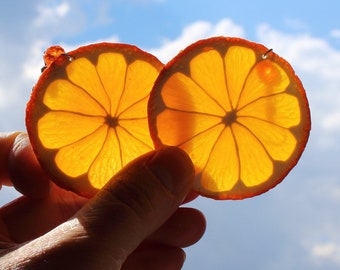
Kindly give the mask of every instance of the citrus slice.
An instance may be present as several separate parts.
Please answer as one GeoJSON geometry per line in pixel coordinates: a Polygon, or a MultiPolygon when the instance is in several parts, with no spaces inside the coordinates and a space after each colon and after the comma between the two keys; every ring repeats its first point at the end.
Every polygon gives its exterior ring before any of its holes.
{"type": "Polygon", "coordinates": [[[283,59],[270,50],[259,44],[236,38],[215,37],[196,42],[185,49],[164,67],[157,79],[150,95],[148,107],[150,132],[156,148],[165,145],[178,146],[188,153],[196,167],[196,177],[194,188],[199,194],[216,199],[242,199],[263,193],[277,185],[296,164],[305,148],[310,133],[310,112],[304,88],[290,65],[283,59]]]}
{"type": "Polygon", "coordinates": [[[54,60],[50,63],[46,63],[46,67],[33,90],[26,111],[26,125],[30,140],[37,157],[42,166],[58,185],[84,196],[91,197],[119,170],[130,161],[138,156],[154,148],[148,129],[147,106],[150,91],[163,65],[157,58],[131,45],[107,43],[98,43],[79,48],[66,54],[60,51],[54,60]]]}

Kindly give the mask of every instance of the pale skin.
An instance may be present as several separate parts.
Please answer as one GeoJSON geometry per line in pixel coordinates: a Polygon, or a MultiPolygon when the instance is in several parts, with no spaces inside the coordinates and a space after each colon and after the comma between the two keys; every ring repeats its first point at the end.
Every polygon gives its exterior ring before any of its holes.
{"type": "Polygon", "coordinates": [[[36,159],[25,133],[0,133],[0,185],[12,185],[20,192],[25,195],[0,209],[0,264],[3,269],[119,269],[127,270],[152,269],[172,270],[181,269],[185,259],[184,247],[192,245],[200,239],[205,229],[205,219],[202,213],[195,209],[180,206],[190,193],[194,177],[194,169],[189,157],[178,148],[168,147],[148,153],[138,158],[124,168],[93,198],[87,199],[58,187],[46,176],[36,159]]]}

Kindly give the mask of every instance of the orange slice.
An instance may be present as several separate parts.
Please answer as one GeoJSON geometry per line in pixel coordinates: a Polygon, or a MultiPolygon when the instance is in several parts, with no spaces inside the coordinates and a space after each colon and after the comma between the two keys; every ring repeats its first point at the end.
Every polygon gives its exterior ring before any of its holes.
{"type": "Polygon", "coordinates": [[[58,185],[87,197],[91,197],[118,171],[127,163],[138,156],[154,148],[149,134],[147,114],[147,104],[151,88],[163,65],[157,58],[133,46],[122,44],[101,43],[81,47],[66,54],[59,50],[51,52],[53,57],[56,53],[55,59],[46,64],[46,67],[33,90],[26,112],[26,124],[30,140],[37,157],[42,166],[58,185]]]}
{"type": "Polygon", "coordinates": [[[258,195],[269,190],[279,183],[296,164],[305,148],[311,127],[309,106],[303,86],[290,65],[283,59],[270,50],[259,44],[236,38],[215,37],[197,42],[189,46],[164,67],[154,85],[148,104],[149,128],[156,147],[167,145],[177,146],[188,152],[196,167],[196,177],[194,188],[201,195],[217,199],[241,199],[258,195]]]}

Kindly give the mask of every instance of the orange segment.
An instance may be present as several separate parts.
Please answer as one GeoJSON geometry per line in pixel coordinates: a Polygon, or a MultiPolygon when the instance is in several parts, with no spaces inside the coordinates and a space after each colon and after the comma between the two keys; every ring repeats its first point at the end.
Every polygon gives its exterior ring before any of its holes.
{"type": "Polygon", "coordinates": [[[196,177],[194,188],[201,195],[217,199],[241,199],[258,195],[272,188],[282,181],[283,179],[296,164],[306,145],[311,127],[309,106],[303,86],[288,63],[270,50],[259,44],[236,38],[215,37],[197,42],[185,49],[164,67],[155,83],[150,96],[148,107],[150,132],[156,147],[164,145],[172,145],[180,147],[190,155],[196,167],[196,177]]]}
{"type": "MultiPolygon", "coordinates": [[[[96,157],[102,152],[102,148],[106,138],[108,132],[106,127],[103,124],[100,128],[88,136],[86,136],[75,142],[65,146],[58,150],[54,160],[58,169],[68,176],[75,178],[87,173],[87,172],[91,173],[90,168],[93,162],[96,162],[96,157]]],[[[89,177],[89,180],[91,183],[96,182],[93,178],[89,177]]]]}
{"type": "Polygon", "coordinates": [[[149,134],[147,115],[147,104],[150,90],[160,71],[163,66],[161,62],[153,56],[131,45],[121,44],[100,43],[79,48],[66,54],[57,48],[50,50],[55,57],[48,64],[33,90],[26,112],[26,123],[29,136],[34,150],[42,166],[57,184],[84,196],[91,197],[116,173],[127,163],[138,156],[153,149],[153,143],[149,134]]]}
{"type": "Polygon", "coordinates": [[[225,68],[225,74],[224,79],[229,78],[225,83],[227,86],[228,91],[225,93],[229,96],[225,99],[232,103],[230,108],[236,108],[237,103],[238,103],[246,80],[252,67],[253,67],[256,61],[256,55],[253,49],[247,47],[241,46],[230,46],[230,47],[225,54],[224,58],[225,68]],[[236,69],[239,72],[235,72],[236,69]]]}
{"type": "Polygon", "coordinates": [[[55,81],[51,82],[49,86],[47,87],[45,95],[43,99],[43,103],[50,109],[54,111],[63,111],[72,112],[85,115],[92,115],[105,116],[106,114],[105,108],[100,105],[93,97],[86,92],[80,87],[71,83],[70,81],[63,79],[56,79],[55,81]],[[74,97],[78,97],[75,99],[74,97]]]}
{"type": "Polygon", "coordinates": [[[38,120],[37,125],[37,130],[39,134],[40,141],[43,147],[50,149],[58,149],[65,146],[72,144],[93,133],[105,123],[102,117],[96,117],[81,115],[71,112],[54,111],[50,111],[45,114],[38,120]]]}
{"type": "Polygon", "coordinates": [[[125,57],[119,53],[104,53],[99,56],[99,60],[97,64],[96,68],[101,71],[101,81],[103,85],[103,88],[110,92],[109,98],[110,106],[110,114],[115,115],[120,102],[120,98],[125,87],[127,64],[125,57]],[[117,66],[122,68],[116,68],[117,66]]]}
{"type": "MultiPolygon", "coordinates": [[[[191,95],[194,96],[203,103],[205,108],[211,108],[211,106],[217,107],[212,110],[219,112],[223,115],[226,110],[230,110],[231,106],[228,102],[228,98],[226,89],[225,80],[224,70],[216,67],[220,67],[223,66],[223,61],[219,54],[216,50],[209,50],[198,55],[193,58],[190,63],[190,70],[191,80],[196,83],[200,87],[201,91],[205,93],[209,97],[201,99],[199,96],[198,98],[196,93],[191,95]],[[223,87],[225,88],[220,91],[215,91],[215,89],[223,87]],[[207,106],[206,102],[213,102],[207,106]]],[[[195,104],[198,102],[192,102],[195,104]]]]}

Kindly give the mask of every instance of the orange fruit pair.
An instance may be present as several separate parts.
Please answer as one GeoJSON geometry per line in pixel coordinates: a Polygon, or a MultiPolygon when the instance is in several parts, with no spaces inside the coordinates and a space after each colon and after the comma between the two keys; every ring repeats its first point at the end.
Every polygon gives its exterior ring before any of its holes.
{"type": "Polygon", "coordinates": [[[117,172],[131,160],[148,151],[167,145],[178,146],[188,153],[196,168],[196,177],[193,189],[201,195],[217,199],[242,199],[260,194],[280,183],[298,161],[306,145],[310,129],[310,112],[304,88],[290,65],[272,51],[259,44],[236,38],[217,37],[196,42],[185,49],[164,66],[153,56],[131,45],[102,43],[85,46],[68,53],[60,52],[56,59],[48,63],[33,91],[27,107],[26,124],[31,143],[41,165],[58,185],[90,198],[117,172]]]}

